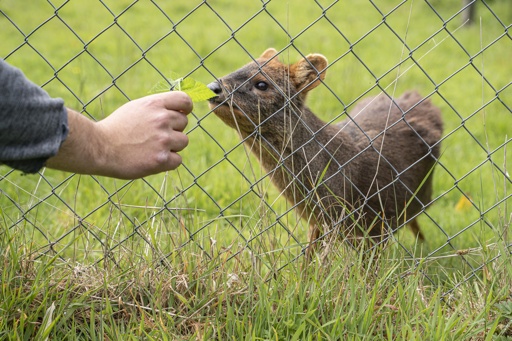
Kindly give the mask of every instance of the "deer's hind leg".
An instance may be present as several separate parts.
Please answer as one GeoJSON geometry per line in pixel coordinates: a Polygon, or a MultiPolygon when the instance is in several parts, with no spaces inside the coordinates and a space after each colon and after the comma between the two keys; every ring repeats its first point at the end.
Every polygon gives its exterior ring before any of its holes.
{"type": "Polygon", "coordinates": [[[319,239],[321,234],[321,230],[320,229],[316,223],[312,224],[311,224],[309,228],[308,239],[309,244],[306,249],[306,260],[311,261],[314,254],[318,251],[319,245],[319,239]]]}
{"type": "Polygon", "coordinates": [[[425,241],[425,238],[420,228],[420,227],[416,217],[413,220],[408,223],[408,225],[411,230],[415,236],[416,237],[417,237],[419,241],[425,241]]]}

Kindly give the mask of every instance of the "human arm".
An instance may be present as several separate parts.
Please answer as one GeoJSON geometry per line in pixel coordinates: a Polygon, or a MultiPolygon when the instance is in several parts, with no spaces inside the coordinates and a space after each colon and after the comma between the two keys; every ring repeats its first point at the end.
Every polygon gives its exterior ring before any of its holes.
{"type": "Polygon", "coordinates": [[[136,178],[175,168],[181,163],[181,158],[177,153],[187,145],[189,139],[182,133],[187,123],[187,115],[192,109],[192,102],[186,94],[179,92],[162,93],[141,98],[127,103],[103,120],[95,122],[80,114],[65,107],[62,99],[52,98],[41,88],[27,79],[20,70],[11,66],[0,58],[0,162],[27,173],[34,173],[40,170],[45,164],[52,168],[84,174],[103,175],[127,179],[136,178]]]}

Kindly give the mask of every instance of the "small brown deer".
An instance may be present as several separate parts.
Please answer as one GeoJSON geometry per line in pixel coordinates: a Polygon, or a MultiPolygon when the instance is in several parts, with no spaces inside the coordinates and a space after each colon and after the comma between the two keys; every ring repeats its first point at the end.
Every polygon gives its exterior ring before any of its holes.
{"type": "Polygon", "coordinates": [[[324,228],[340,227],[345,237],[358,239],[367,236],[374,240],[383,238],[407,222],[419,239],[424,239],[415,218],[431,202],[432,182],[432,170],[439,156],[442,121],[439,109],[415,92],[408,92],[394,100],[384,94],[362,100],[351,112],[347,119],[337,124],[327,124],[316,116],[305,104],[307,93],[323,82],[328,62],[322,54],[311,54],[294,64],[288,65],[279,62],[276,49],[268,49],[255,61],[207,86],[218,96],[210,100],[209,106],[222,121],[238,131],[245,144],[252,150],[270,176],[273,182],[303,218],[310,223],[309,239],[310,245],[319,239],[324,228]]]}

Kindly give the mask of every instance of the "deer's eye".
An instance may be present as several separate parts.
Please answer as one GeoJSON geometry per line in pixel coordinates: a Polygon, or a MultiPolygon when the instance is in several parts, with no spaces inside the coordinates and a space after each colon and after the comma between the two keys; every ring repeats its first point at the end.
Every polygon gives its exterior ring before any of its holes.
{"type": "Polygon", "coordinates": [[[269,86],[266,82],[260,81],[255,84],[255,88],[261,91],[263,91],[267,90],[269,86]]]}

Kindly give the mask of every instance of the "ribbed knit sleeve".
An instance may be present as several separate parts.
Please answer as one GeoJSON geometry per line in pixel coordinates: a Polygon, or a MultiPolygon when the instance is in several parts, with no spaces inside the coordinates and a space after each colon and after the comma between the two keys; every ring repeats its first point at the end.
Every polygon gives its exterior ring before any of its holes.
{"type": "Polygon", "coordinates": [[[67,113],[63,100],[52,98],[41,88],[27,79],[20,70],[9,65],[4,60],[0,59],[0,162],[27,173],[35,173],[43,167],[47,159],[55,155],[68,134],[67,113]]]}

